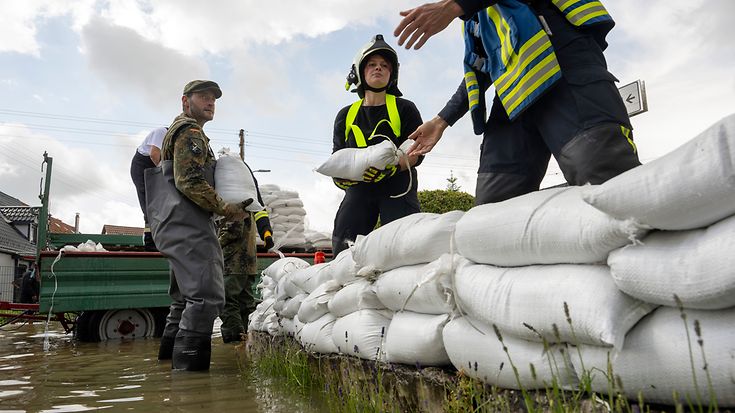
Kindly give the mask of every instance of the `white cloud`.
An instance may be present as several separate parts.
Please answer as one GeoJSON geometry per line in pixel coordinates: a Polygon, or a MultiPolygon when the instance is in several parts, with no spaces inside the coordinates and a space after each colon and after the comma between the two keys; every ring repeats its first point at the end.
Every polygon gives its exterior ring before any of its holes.
{"type": "Polygon", "coordinates": [[[208,78],[209,70],[205,62],[195,57],[188,57],[174,50],[168,49],[146,39],[129,29],[113,25],[101,18],[93,18],[84,28],[81,33],[84,52],[91,70],[104,81],[108,88],[115,93],[123,93],[140,95],[153,107],[168,105],[180,99],[180,91],[185,83],[194,78],[208,78]]]}

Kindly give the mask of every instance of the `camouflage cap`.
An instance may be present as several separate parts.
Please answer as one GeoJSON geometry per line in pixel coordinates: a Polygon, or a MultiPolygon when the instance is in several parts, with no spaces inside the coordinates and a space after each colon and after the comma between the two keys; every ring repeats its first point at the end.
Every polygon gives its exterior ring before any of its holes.
{"type": "Polygon", "coordinates": [[[209,89],[214,89],[215,97],[219,99],[222,95],[222,91],[216,82],[207,80],[194,80],[186,84],[183,91],[183,95],[187,95],[191,93],[197,92],[209,89]]]}

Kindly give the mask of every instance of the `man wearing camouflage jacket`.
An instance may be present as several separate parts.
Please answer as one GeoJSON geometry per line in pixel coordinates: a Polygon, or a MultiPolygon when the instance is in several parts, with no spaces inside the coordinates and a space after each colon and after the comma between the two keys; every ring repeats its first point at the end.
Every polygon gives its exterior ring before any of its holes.
{"type": "Polygon", "coordinates": [[[225,203],[214,190],[214,168],[216,161],[208,139],[201,127],[214,117],[215,100],[223,94],[214,81],[194,80],[185,86],[182,98],[183,113],[175,118],[163,140],[161,167],[146,169],[146,188],[153,238],[160,252],[168,258],[171,272],[169,292],[173,301],[170,308],[159,351],[159,360],[172,359],[172,368],[176,370],[209,370],[211,354],[211,338],[214,320],[221,312],[224,304],[223,259],[212,214],[220,215],[231,221],[242,221],[247,215],[245,208],[253,199],[237,204],[225,203]]]}

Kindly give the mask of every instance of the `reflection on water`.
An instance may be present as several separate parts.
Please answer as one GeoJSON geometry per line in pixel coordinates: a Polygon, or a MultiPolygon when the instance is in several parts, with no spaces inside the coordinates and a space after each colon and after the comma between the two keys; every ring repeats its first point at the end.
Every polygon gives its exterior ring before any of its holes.
{"type": "Polygon", "coordinates": [[[104,409],[111,411],[166,412],[288,412],[318,412],[305,401],[277,387],[267,380],[255,379],[249,365],[239,367],[233,344],[223,344],[221,338],[215,335],[212,350],[212,364],[208,373],[171,372],[170,362],[157,362],[158,339],[146,339],[92,343],[76,342],[58,326],[49,326],[50,348],[48,352],[43,352],[44,330],[43,322],[30,325],[9,325],[0,329],[0,412],[74,412],[104,409]]]}

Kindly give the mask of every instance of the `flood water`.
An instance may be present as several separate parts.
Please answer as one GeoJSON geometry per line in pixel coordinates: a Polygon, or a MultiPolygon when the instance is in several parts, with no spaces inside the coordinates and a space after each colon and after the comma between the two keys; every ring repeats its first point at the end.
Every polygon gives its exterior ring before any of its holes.
{"type": "Polygon", "coordinates": [[[157,362],[158,338],[92,343],[77,342],[56,323],[49,324],[49,351],[44,351],[45,323],[36,321],[32,324],[12,324],[0,328],[0,412],[72,412],[102,409],[110,411],[162,412],[319,412],[298,395],[279,387],[267,378],[259,377],[249,364],[236,355],[235,345],[223,343],[217,333],[213,339],[212,361],[209,373],[171,372],[170,362],[157,362]],[[245,364],[239,367],[239,360],[245,364]]]}

